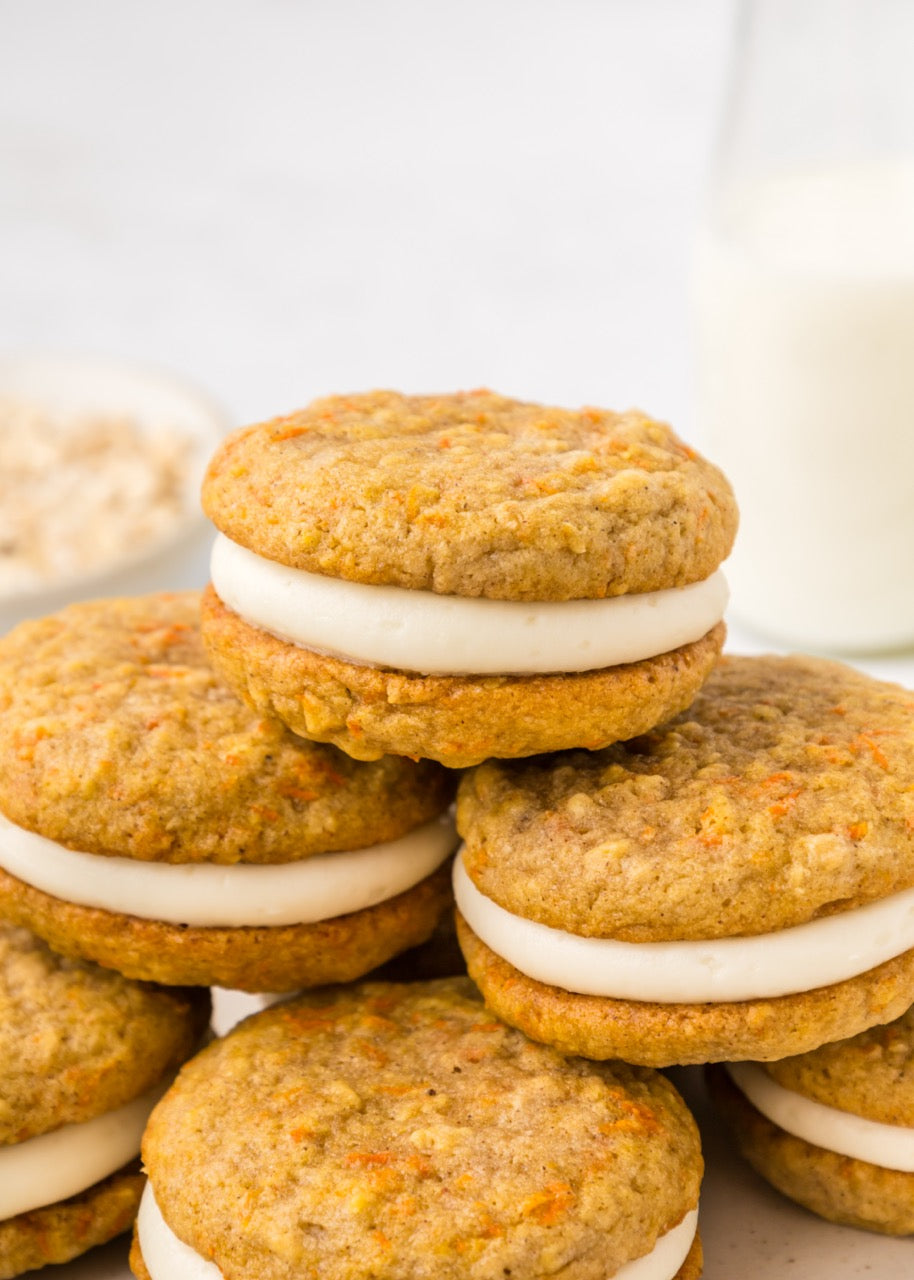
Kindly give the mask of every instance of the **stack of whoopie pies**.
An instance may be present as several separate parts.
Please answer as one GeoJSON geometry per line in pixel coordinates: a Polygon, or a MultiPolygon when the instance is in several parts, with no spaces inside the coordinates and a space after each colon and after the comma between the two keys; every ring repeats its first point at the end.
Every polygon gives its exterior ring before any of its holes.
{"type": "Polygon", "coordinates": [[[662,425],[639,413],[551,409],[480,392],[426,398],[384,393],[333,398],[229,436],[210,463],[203,504],[218,529],[211,588],[196,595],[94,602],[15,629],[0,646],[0,913],[88,971],[92,960],[139,982],[303,993],[250,1019],[196,1056],[153,1113],[142,1148],[149,1177],[130,1262],[140,1280],[353,1276],[690,1280],[702,1271],[696,1217],[702,1162],[693,1118],[657,1066],[738,1062],[715,1086],[767,1177],[821,1213],[891,1231],[912,1231],[914,1162],[842,1179],[808,1152],[835,1124],[791,1129],[785,1093],[883,1127],[850,1154],[865,1165],[883,1128],[914,1129],[909,1102],[889,1087],[834,1090],[826,1043],[853,1065],[879,1053],[897,1069],[914,994],[914,740],[911,695],[830,662],[721,657],[726,588],[719,570],[736,534],[736,507],[725,477],[662,425]],[[470,978],[404,983],[361,978],[388,961],[406,979],[456,970],[446,938],[455,835],[448,808],[458,781],[457,929],[470,978]],[[402,954],[433,936],[432,962],[402,954]]]}

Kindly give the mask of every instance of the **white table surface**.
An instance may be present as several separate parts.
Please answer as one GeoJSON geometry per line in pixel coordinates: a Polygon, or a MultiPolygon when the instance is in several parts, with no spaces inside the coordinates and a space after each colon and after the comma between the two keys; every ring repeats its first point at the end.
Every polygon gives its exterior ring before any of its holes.
{"type": "MultiPolygon", "coordinates": [[[[485,384],[522,397],[565,403],[639,404],[699,441],[691,410],[688,256],[707,172],[732,17],[732,0],[467,0],[443,6],[408,0],[164,0],[143,7],[112,0],[36,0],[4,6],[0,61],[0,353],[42,349],[97,351],[171,366],[211,390],[239,422],[291,409],[318,394],[384,385],[419,391],[485,384]]],[[[701,1209],[708,1279],[891,1280],[914,1273],[912,1244],[828,1226],[774,1194],[732,1153],[706,1109],[697,1070],[680,1076],[703,1126],[709,1167],[701,1209]]],[[[125,1246],[119,1242],[48,1274],[60,1280],[126,1280],[125,1246]]],[[[861,663],[875,673],[914,683],[914,657],[861,663]]],[[[733,627],[730,648],[745,651],[771,647],[733,627]]],[[[204,581],[206,565],[196,558],[177,587],[204,581]]],[[[231,1020],[237,998],[222,1004],[222,1026],[231,1020]]]]}

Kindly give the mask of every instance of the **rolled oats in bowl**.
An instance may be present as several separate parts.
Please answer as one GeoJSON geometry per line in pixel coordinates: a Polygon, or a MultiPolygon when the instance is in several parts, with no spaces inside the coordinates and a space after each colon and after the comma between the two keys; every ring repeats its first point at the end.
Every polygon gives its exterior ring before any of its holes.
{"type": "Polygon", "coordinates": [[[25,617],[39,615],[77,598],[200,585],[205,579],[210,532],[199,508],[198,489],[205,462],[229,423],[223,413],[202,394],[173,375],[137,365],[94,357],[31,356],[0,359],[0,632],[25,617]]]}
{"type": "Polygon", "coordinates": [[[0,454],[4,459],[0,474],[0,594],[32,589],[100,568],[123,558],[125,547],[136,547],[160,540],[184,512],[184,481],[191,462],[191,441],[181,431],[167,426],[145,433],[130,415],[81,414],[71,418],[51,413],[29,401],[0,398],[0,454]]]}

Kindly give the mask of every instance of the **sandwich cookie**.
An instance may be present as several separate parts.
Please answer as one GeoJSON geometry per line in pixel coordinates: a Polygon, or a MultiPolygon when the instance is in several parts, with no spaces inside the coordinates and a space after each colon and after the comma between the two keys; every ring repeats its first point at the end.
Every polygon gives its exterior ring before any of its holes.
{"type": "Polygon", "coordinates": [[[669,428],[639,413],[547,408],[481,392],[412,398],[389,392],[325,399],[289,416],[242,430],[227,438],[212,460],[203,488],[204,509],[219,529],[203,611],[205,641],[221,674],[257,711],[276,716],[306,738],[332,743],[366,761],[387,753],[432,758],[452,767],[576,746],[594,749],[646,730],[686,707],[711,669],[723,642],[726,587],[718,568],[732,544],[737,518],[731,489],[719,471],[680,442],[669,428]]]}
{"type": "Polygon", "coordinates": [[[327,746],[310,743],[250,711],[219,681],[206,660],[197,623],[199,597],[192,594],[82,603],[40,621],[22,624],[0,641],[0,913],[31,928],[60,952],[94,960],[134,977],[180,984],[218,985],[256,991],[280,991],[355,978],[429,936],[451,900],[447,860],[455,842],[448,806],[453,782],[438,765],[388,758],[364,765],[327,746]]]}
{"type": "Polygon", "coordinates": [[[352,1280],[368,1276],[437,1277],[448,1280],[562,1275],[567,1280],[691,1280],[701,1273],[701,1248],[695,1229],[702,1162],[695,1123],[670,1082],[650,1070],[564,1058],[493,1019],[466,978],[415,984],[373,983],[309,994],[256,1014],[196,1058],[157,1107],[144,1136],[143,1159],[150,1180],[137,1223],[131,1266],[140,1280],[276,1280],[323,1276],[352,1280]]]}
{"type": "Polygon", "coordinates": [[[135,1217],[144,1182],[139,1165],[140,1138],[149,1114],[181,1063],[196,1051],[209,1017],[209,994],[199,990],[171,990],[135,983],[96,967],[58,957],[28,931],[0,922],[0,1279],[5,1280],[48,1264],[64,1262],[128,1229],[135,1217]]]}
{"type": "Polygon", "coordinates": [[[836,664],[812,659],[724,658],[688,712],[646,736],[593,754],[569,753],[522,762],[488,762],[464,778],[458,800],[458,826],[466,845],[454,868],[459,932],[471,975],[496,1013],[537,1039],[595,1058],[614,1057],[655,1066],[747,1058],[776,1060],[896,1018],[914,999],[914,695],[836,664]]]}
{"type": "Polygon", "coordinates": [[[828,1045],[804,1055],[770,1063],[739,1062],[708,1069],[711,1094],[733,1131],[740,1150],[756,1171],[787,1196],[828,1220],[894,1235],[914,1234],[914,1009],[887,1026],[874,1027],[850,1039],[828,1045]]]}

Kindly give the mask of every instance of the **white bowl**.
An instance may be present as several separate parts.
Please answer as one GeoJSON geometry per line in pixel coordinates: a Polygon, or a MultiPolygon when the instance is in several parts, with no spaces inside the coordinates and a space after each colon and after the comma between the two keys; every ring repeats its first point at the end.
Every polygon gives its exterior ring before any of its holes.
{"type": "Polygon", "coordinates": [[[208,554],[215,534],[200,509],[199,491],[203,472],[216,447],[231,424],[226,413],[204,393],[171,372],[104,357],[39,354],[0,358],[0,398],[14,399],[65,418],[86,414],[125,414],[143,431],[166,425],[185,435],[191,443],[191,457],[185,480],[183,509],[165,534],[136,548],[125,547],[122,556],[94,570],[10,594],[0,594],[0,633],[26,618],[44,616],[76,600],[203,586],[208,576],[208,554]]]}

